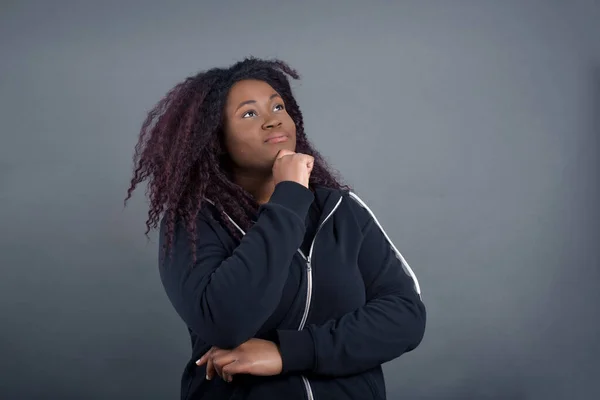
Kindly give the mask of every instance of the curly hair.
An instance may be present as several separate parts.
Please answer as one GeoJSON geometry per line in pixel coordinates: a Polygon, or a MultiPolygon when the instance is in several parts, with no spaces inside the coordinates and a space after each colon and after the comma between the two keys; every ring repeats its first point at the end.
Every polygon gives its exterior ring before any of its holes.
{"type": "MultiPolygon", "coordinates": [[[[241,80],[251,79],[264,81],[273,87],[283,99],[289,114],[296,126],[296,151],[314,156],[314,166],[310,178],[310,185],[341,189],[348,188],[340,183],[337,172],[332,170],[311,144],[305,135],[302,113],[292,94],[287,75],[298,80],[299,74],[286,63],[280,60],[266,60],[250,57],[236,63],[228,68],[212,68],[185,79],[168,92],[164,98],[151,109],[142,125],[133,156],[134,170],[125,201],[125,206],[138,185],[147,180],[146,195],[149,201],[149,208],[145,234],[158,227],[163,217],[167,233],[162,250],[167,251],[173,244],[176,224],[183,223],[187,232],[194,264],[196,257],[196,219],[204,199],[210,199],[221,216],[230,215],[246,232],[252,224],[252,216],[258,211],[259,205],[250,193],[232,181],[223,135],[224,119],[223,111],[229,91],[233,84],[241,80]]],[[[237,240],[241,239],[241,234],[227,218],[222,218],[225,227],[237,240]]]]}

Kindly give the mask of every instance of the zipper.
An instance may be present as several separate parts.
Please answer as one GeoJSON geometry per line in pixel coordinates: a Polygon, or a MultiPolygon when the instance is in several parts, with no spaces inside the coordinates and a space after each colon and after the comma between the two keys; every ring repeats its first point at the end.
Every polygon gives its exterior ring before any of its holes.
{"type": "MultiPolygon", "coordinates": [[[[298,252],[306,262],[307,266],[306,270],[307,272],[307,293],[304,313],[297,331],[301,331],[304,327],[306,323],[310,309],[312,297],[312,257],[317,235],[323,226],[334,213],[342,202],[343,198],[341,196],[333,209],[322,222],[315,233],[311,245],[308,256],[305,256],[299,248],[298,252]]],[[[305,376],[301,375],[307,397],[308,400],[314,400],[312,389],[309,381],[305,376]]],[[[244,230],[237,224],[233,220],[229,215],[225,214],[227,217],[242,234],[245,235],[244,230]]],[[[214,205],[212,201],[205,199],[210,203],[214,205]]]]}
{"type": "Polygon", "coordinates": [[[314,400],[314,398],[311,386],[308,380],[305,376],[301,376],[301,378],[304,384],[304,388],[307,396],[307,400],[314,400]]]}
{"type": "MultiPolygon", "coordinates": [[[[314,247],[318,233],[327,221],[334,213],[343,200],[341,196],[337,203],[333,209],[322,222],[315,233],[310,248],[308,256],[305,256],[299,248],[298,252],[306,262],[307,284],[307,290],[305,308],[301,321],[298,328],[298,332],[304,329],[310,309],[312,298],[312,258],[314,247]]],[[[307,397],[308,400],[314,400],[312,389],[309,381],[305,376],[301,376],[307,397]]]]}
{"type": "Polygon", "coordinates": [[[298,251],[306,262],[307,284],[307,291],[305,305],[302,317],[300,324],[298,328],[299,331],[303,329],[305,325],[308,315],[312,298],[312,269],[311,260],[308,256],[307,258],[299,248],[298,251]]]}

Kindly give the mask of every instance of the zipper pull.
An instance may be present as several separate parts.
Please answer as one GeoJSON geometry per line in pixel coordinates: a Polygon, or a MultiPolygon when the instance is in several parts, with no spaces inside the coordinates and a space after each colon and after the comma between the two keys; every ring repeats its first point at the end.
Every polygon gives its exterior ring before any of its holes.
{"type": "Polygon", "coordinates": [[[311,260],[309,259],[306,260],[307,268],[310,271],[312,269],[311,264],[311,260]]]}

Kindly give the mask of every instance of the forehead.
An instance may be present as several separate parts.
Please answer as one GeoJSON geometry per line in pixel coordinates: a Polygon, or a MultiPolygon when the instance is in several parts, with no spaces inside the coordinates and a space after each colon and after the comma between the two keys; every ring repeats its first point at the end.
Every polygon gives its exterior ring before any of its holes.
{"type": "Polygon", "coordinates": [[[273,94],[277,92],[267,83],[259,80],[243,80],[235,83],[231,88],[228,95],[228,103],[232,103],[250,100],[259,100],[263,97],[269,98],[273,94]]]}

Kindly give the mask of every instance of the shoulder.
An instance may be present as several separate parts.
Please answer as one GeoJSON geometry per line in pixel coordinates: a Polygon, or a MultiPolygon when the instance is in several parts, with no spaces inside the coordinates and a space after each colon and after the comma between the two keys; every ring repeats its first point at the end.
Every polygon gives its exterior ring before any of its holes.
{"type": "Polygon", "coordinates": [[[362,232],[368,230],[373,221],[372,213],[366,203],[356,192],[348,190],[343,193],[343,201],[346,205],[350,217],[354,219],[362,232]]]}

